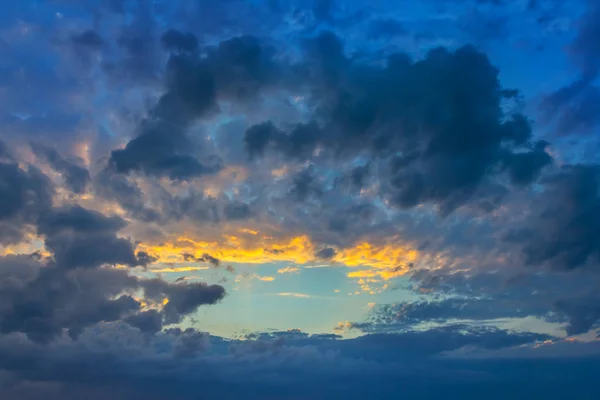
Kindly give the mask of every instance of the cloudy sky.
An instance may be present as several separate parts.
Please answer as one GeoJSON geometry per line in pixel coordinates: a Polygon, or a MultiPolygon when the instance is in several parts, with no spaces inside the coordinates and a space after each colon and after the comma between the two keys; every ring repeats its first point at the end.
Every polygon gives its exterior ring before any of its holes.
{"type": "Polygon", "coordinates": [[[24,0],[0,3],[0,398],[5,399],[260,399],[597,398],[600,361],[600,4],[595,0],[84,0],[24,0]]]}

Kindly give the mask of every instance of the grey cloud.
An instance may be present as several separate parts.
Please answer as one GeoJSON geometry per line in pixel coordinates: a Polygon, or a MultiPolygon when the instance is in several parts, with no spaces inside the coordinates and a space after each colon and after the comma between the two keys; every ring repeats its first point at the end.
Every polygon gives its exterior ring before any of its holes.
{"type": "Polygon", "coordinates": [[[39,215],[45,212],[51,207],[54,190],[49,179],[43,173],[33,166],[29,166],[25,169],[20,168],[17,163],[7,162],[0,162],[0,243],[7,244],[17,243],[21,240],[24,230],[35,223],[39,215]]]}
{"type": "Polygon", "coordinates": [[[514,95],[500,87],[497,70],[484,55],[472,47],[463,47],[453,52],[440,48],[431,51],[425,59],[414,63],[405,55],[399,54],[391,56],[386,67],[380,68],[362,64],[345,56],[342,42],[332,33],[324,33],[308,42],[308,61],[305,69],[311,78],[311,100],[317,104],[316,122],[294,128],[288,133],[282,133],[269,122],[250,128],[246,134],[246,144],[251,156],[256,157],[271,149],[297,159],[316,162],[325,155],[314,156],[316,148],[338,157],[366,156],[372,159],[388,160],[395,154],[400,154],[389,166],[387,178],[380,176],[383,182],[381,195],[399,208],[409,208],[418,204],[430,202],[439,205],[442,213],[447,214],[478,196],[479,189],[487,182],[497,178],[506,170],[520,184],[530,183],[550,161],[550,157],[543,154],[543,145],[533,141],[528,120],[519,114],[504,115],[501,106],[504,99],[514,95]]]}
{"type": "Polygon", "coordinates": [[[294,175],[291,189],[289,191],[289,196],[298,201],[304,201],[310,198],[320,197],[323,193],[323,189],[314,171],[314,168],[309,167],[294,175]]]}
{"type": "Polygon", "coordinates": [[[227,220],[244,220],[249,218],[252,215],[249,205],[244,203],[238,202],[232,202],[234,203],[229,203],[224,206],[224,215],[227,220]]]}
{"type": "Polygon", "coordinates": [[[594,82],[600,70],[600,49],[596,39],[600,33],[598,21],[600,21],[600,7],[595,1],[585,0],[586,10],[578,21],[577,25],[578,31],[575,38],[568,48],[568,53],[580,72],[580,76],[572,83],[555,91],[546,97],[542,103],[542,111],[547,120],[556,124],[555,128],[558,134],[565,135],[593,132],[593,129],[597,127],[600,121],[595,110],[595,106],[600,98],[600,90],[594,82]]]}
{"type": "Polygon", "coordinates": [[[190,261],[205,262],[209,263],[216,267],[220,266],[220,261],[218,258],[214,257],[209,254],[205,253],[200,257],[195,257],[191,254],[187,253],[184,253],[183,256],[186,261],[190,261]]]}
{"type": "Polygon", "coordinates": [[[153,334],[161,331],[163,323],[163,318],[160,312],[156,310],[149,310],[128,316],[123,320],[133,327],[138,328],[142,332],[153,334]]]}
{"type": "Polygon", "coordinates": [[[164,319],[166,323],[178,322],[185,316],[196,310],[199,306],[216,303],[226,295],[223,287],[201,283],[185,284],[170,284],[159,279],[145,280],[130,276],[127,271],[107,268],[80,268],[73,270],[66,270],[51,263],[45,264],[28,256],[8,256],[0,259],[0,289],[4,303],[0,308],[0,331],[5,334],[19,331],[35,342],[46,343],[61,337],[65,329],[74,340],[88,327],[100,322],[123,321],[145,333],[154,333],[160,331],[164,319]],[[131,296],[140,289],[144,289],[145,300],[162,301],[167,297],[170,301],[161,311],[154,309],[141,311],[141,304],[131,296]]]}
{"type": "Polygon", "coordinates": [[[163,312],[166,324],[170,324],[180,322],[186,316],[196,311],[200,306],[205,305],[215,304],[225,297],[226,293],[224,287],[217,285],[210,285],[201,282],[195,283],[179,283],[171,284],[159,279],[151,279],[143,282],[145,295],[149,298],[158,301],[168,298],[168,302],[164,307],[163,312]]]}
{"type": "Polygon", "coordinates": [[[118,270],[82,270],[70,272],[28,260],[28,273],[15,274],[11,269],[16,265],[23,264],[23,259],[8,257],[0,263],[1,273],[8,276],[2,287],[3,305],[0,312],[0,329],[3,333],[18,332],[25,333],[32,341],[47,342],[62,334],[65,328],[75,338],[85,327],[100,321],[114,321],[139,309],[139,303],[129,296],[124,295],[118,296],[123,290],[135,286],[135,280],[118,270]]]}
{"type": "MultiPolygon", "coordinates": [[[[193,330],[171,329],[150,337],[139,331],[116,323],[104,323],[85,330],[77,342],[39,346],[14,336],[2,337],[0,341],[0,368],[11,370],[13,382],[23,380],[53,382],[90,388],[102,384],[125,389],[130,396],[167,395],[180,400],[201,397],[209,399],[249,397],[254,398],[291,398],[308,397],[321,399],[330,398],[332,393],[347,398],[361,398],[375,393],[384,397],[394,397],[400,390],[414,398],[428,398],[432,394],[464,393],[470,387],[475,399],[486,390],[472,390],[473,384],[484,382],[486,389],[492,383],[485,378],[490,373],[499,381],[499,388],[509,382],[524,380],[531,376],[524,372],[531,365],[521,361],[498,364],[490,360],[483,363],[460,361],[438,357],[442,353],[472,345],[482,349],[511,349],[515,346],[531,344],[549,337],[542,335],[521,334],[482,328],[474,329],[458,326],[392,335],[369,335],[355,339],[338,340],[334,337],[298,333],[262,335],[257,339],[238,341],[209,336],[193,330]]],[[[555,370],[554,374],[562,385],[570,381],[555,370]]],[[[503,394],[514,392],[504,388],[503,394]]],[[[583,370],[585,364],[577,364],[583,370]]]]}
{"type": "Polygon", "coordinates": [[[600,29],[598,26],[598,21],[600,18],[600,7],[597,2],[590,0],[585,0],[584,4],[588,7],[578,22],[578,26],[579,30],[575,39],[569,49],[573,58],[580,68],[584,78],[594,77],[600,70],[600,47],[596,39],[600,33],[600,29]]]}
{"type": "Polygon", "coordinates": [[[600,246],[596,239],[597,235],[600,230],[600,216],[598,212],[600,201],[598,189],[598,167],[585,165],[566,166],[558,173],[546,179],[544,193],[530,220],[525,226],[517,231],[521,233],[523,249],[527,264],[536,265],[544,264],[560,270],[571,270],[591,264],[597,264],[597,259],[600,254],[600,246]]]}
{"type": "Polygon", "coordinates": [[[336,250],[333,248],[328,247],[320,250],[315,254],[316,257],[320,259],[324,259],[325,260],[330,259],[336,254],[336,250]]]}
{"type": "Polygon", "coordinates": [[[148,222],[159,220],[161,216],[158,211],[148,208],[144,203],[144,194],[137,184],[131,181],[128,177],[114,172],[109,169],[105,169],[94,177],[94,192],[98,195],[109,200],[117,201],[123,208],[131,213],[134,218],[148,222]]]}
{"type": "Polygon", "coordinates": [[[81,46],[88,47],[93,49],[97,49],[101,48],[104,44],[104,42],[100,35],[96,32],[92,30],[88,30],[72,36],[71,40],[72,40],[74,44],[81,46]]]}
{"type": "Polygon", "coordinates": [[[92,268],[107,264],[120,264],[134,266],[139,263],[134,254],[134,245],[127,239],[117,237],[117,232],[126,225],[120,217],[107,217],[97,212],[88,210],[78,206],[71,206],[49,211],[41,216],[37,228],[39,234],[43,235],[47,248],[53,252],[57,265],[62,268],[70,269],[79,267],[92,268]]]}
{"type": "MultiPolygon", "coordinates": [[[[244,101],[255,97],[262,88],[271,84],[278,74],[272,51],[261,44],[259,40],[250,36],[242,36],[221,42],[218,46],[204,48],[206,54],[203,58],[193,54],[172,54],[166,68],[166,81],[167,91],[151,111],[149,117],[141,124],[138,136],[129,142],[124,149],[113,151],[109,163],[118,173],[128,173],[132,171],[140,171],[150,175],[167,176],[175,180],[186,180],[199,176],[216,172],[222,168],[218,159],[209,157],[205,162],[199,161],[192,151],[196,146],[186,132],[193,121],[206,115],[217,108],[217,98],[227,100],[244,101]]],[[[186,47],[191,47],[192,37],[170,31],[162,38],[169,47],[186,40],[186,47]]]]}
{"type": "Polygon", "coordinates": [[[91,180],[89,172],[86,168],[66,160],[54,149],[37,143],[30,143],[30,144],[36,156],[46,160],[54,170],[60,173],[68,186],[74,193],[84,193],[91,180]]]}
{"type": "Polygon", "coordinates": [[[592,132],[595,127],[600,123],[600,118],[596,110],[596,106],[600,99],[600,89],[589,80],[581,78],[575,81],[569,85],[561,88],[550,94],[544,98],[541,104],[541,110],[546,120],[555,123],[555,130],[558,135],[563,136],[574,134],[586,134],[592,132]]]}

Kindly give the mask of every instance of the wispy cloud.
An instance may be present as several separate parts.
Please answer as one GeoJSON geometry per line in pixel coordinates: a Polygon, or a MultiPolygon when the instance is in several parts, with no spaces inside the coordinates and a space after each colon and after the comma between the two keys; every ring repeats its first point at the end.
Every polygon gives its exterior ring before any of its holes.
{"type": "Polygon", "coordinates": [[[160,269],[152,269],[148,270],[151,272],[158,273],[172,273],[187,272],[191,272],[205,270],[209,270],[210,268],[211,267],[203,266],[196,267],[194,266],[185,266],[183,267],[162,268],[160,269]]]}
{"type": "Polygon", "coordinates": [[[286,297],[305,298],[312,298],[313,296],[307,294],[301,293],[283,292],[281,292],[276,294],[277,296],[286,297]]]}
{"type": "Polygon", "coordinates": [[[300,269],[296,267],[288,267],[290,266],[283,268],[277,270],[277,273],[280,274],[296,274],[300,272],[300,269]]]}

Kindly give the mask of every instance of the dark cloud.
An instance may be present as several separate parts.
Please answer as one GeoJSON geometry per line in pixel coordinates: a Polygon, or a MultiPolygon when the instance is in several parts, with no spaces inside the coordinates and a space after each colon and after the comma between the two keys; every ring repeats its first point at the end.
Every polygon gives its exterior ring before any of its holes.
{"type": "Polygon", "coordinates": [[[26,228],[34,224],[39,215],[45,212],[51,207],[54,190],[49,179],[38,169],[32,166],[22,169],[16,163],[8,162],[0,162],[0,243],[5,244],[19,243],[26,228]]]}
{"type": "Polygon", "coordinates": [[[123,320],[133,327],[138,328],[141,332],[154,334],[162,330],[163,318],[160,312],[156,310],[149,310],[128,316],[123,320]]]}
{"type": "Polygon", "coordinates": [[[582,165],[564,166],[562,171],[546,179],[544,185],[545,189],[542,197],[532,214],[531,218],[524,227],[512,232],[511,237],[515,239],[520,238],[518,242],[522,245],[526,263],[530,265],[548,265],[555,269],[562,270],[571,270],[585,266],[596,267],[600,253],[600,243],[596,239],[600,230],[600,199],[598,189],[599,170],[597,166],[582,165]]]}
{"type": "Polygon", "coordinates": [[[375,206],[368,204],[359,204],[349,207],[341,208],[336,212],[333,215],[329,221],[329,229],[334,232],[341,233],[347,233],[353,230],[358,230],[367,226],[368,226],[375,212],[375,206]]]}
{"type": "Polygon", "coordinates": [[[282,133],[276,128],[272,122],[269,121],[253,126],[246,131],[244,140],[246,148],[251,158],[253,159],[264,154],[266,148],[270,143],[276,144],[281,140],[285,139],[282,133]]]}
{"type": "Polygon", "coordinates": [[[174,357],[179,358],[194,358],[201,352],[207,350],[210,343],[210,339],[208,334],[201,332],[199,332],[192,328],[188,328],[184,330],[177,328],[172,328],[165,331],[165,333],[175,336],[178,340],[173,352],[174,357]]]}
{"type": "Polygon", "coordinates": [[[226,293],[224,287],[217,285],[210,285],[201,282],[195,283],[181,283],[171,284],[159,279],[154,279],[143,282],[144,292],[147,297],[156,301],[162,301],[166,298],[169,302],[163,307],[163,312],[165,323],[170,324],[180,322],[186,316],[196,311],[200,306],[214,304],[224,298],[226,293]]]}
{"type": "Polygon", "coordinates": [[[145,265],[151,264],[157,261],[157,258],[151,255],[146,252],[138,252],[136,255],[138,265],[147,266],[145,265]]]}
{"type": "Polygon", "coordinates": [[[61,174],[65,182],[73,193],[84,193],[91,180],[89,172],[86,168],[66,160],[54,149],[37,143],[31,143],[32,149],[36,156],[45,160],[53,169],[61,174]]]}
{"type": "Polygon", "coordinates": [[[138,311],[140,304],[130,296],[121,294],[124,290],[136,287],[136,280],[128,276],[122,271],[105,269],[68,271],[50,266],[45,266],[26,256],[8,256],[0,261],[0,272],[4,277],[1,291],[3,302],[0,313],[0,329],[3,333],[18,332],[25,333],[32,341],[47,342],[61,335],[65,328],[73,338],[77,336],[85,327],[101,321],[115,321],[130,313],[138,311]],[[25,270],[16,272],[16,265],[25,270]]]}
{"type": "Polygon", "coordinates": [[[568,48],[569,55],[581,74],[574,82],[559,89],[547,96],[542,103],[542,111],[547,120],[556,124],[556,132],[560,135],[564,135],[593,132],[593,128],[597,127],[600,119],[595,111],[595,106],[600,99],[600,90],[594,82],[600,70],[600,47],[597,40],[600,30],[598,22],[600,18],[600,7],[596,1],[585,1],[587,8],[577,23],[578,31],[575,38],[568,48]]]}
{"type": "MultiPolygon", "coordinates": [[[[0,311],[0,331],[5,334],[13,332],[20,332],[36,342],[46,343],[61,336],[65,330],[74,340],[88,327],[100,322],[123,321],[145,333],[154,333],[160,331],[164,319],[168,323],[178,322],[185,316],[196,310],[199,306],[219,302],[225,295],[224,287],[202,283],[184,284],[171,284],[159,279],[145,280],[130,276],[127,271],[108,268],[89,268],[65,269],[53,263],[45,264],[36,258],[28,256],[8,256],[0,258],[0,291],[3,301],[0,311]],[[161,302],[166,299],[170,300],[161,310],[153,309],[141,311],[141,303],[132,297],[140,288],[144,290],[144,301],[161,302]]],[[[79,224],[90,226],[90,221],[79,224]]]]}
{"type": "Polygon", "coordinates": [[[171,29],[164,33],[161,39],[162,44],[166,49],[174,51],[187,52],[195,52],[198,48],[198,40],[194,34],[187,32],[183,32],[171,29]]]}
{"type": "MultiPolygon", "coordinates": [[[[501,388],[502,397],[522,393],[532,365],[541,363],[539,358],[528,363],[524,358],[501,362],[495,360],[473,361],[440,357],[441,353],[473,346],[477,349],[502,350],[531,349],[528,345],[549,338],[544,335],[518,334],[486,328],[470,329],[460,326],[391,335],[369,335],[356,339],[338,340],[330,335],[308,335],[301,332],[276,332],[269,335],[261,334],[252,339],[228,341],[190,329],[170,329],[150,337],[142,332],[116,323],[103,323],[83,332],[78,342],[42,346],[12,337],[4,337],[0,342],[0,368],[10,370],[14,389],[20,381],[39,382],[53,382],[70,386],[92,389],[101,383],[125,391],[123,397],[161,398],[167,395],[176,399],[192,399],[201,396],[208,399],[249,397],[254,399],[277,398],[329,398],[332,394],[346,398],[362,398],[375,394],[391,398],[400,391],[414,398],[429,398],[433,394],[464,398],[465,392],[478,399],[492,384],[501,388]],[[509,391],[506,387],[507,383],[515,386],[509,391]],[[483,381],[485,387],[474,390],[483,381]]],[[[547,378],[555,376],[561,386],[573,384],[558,363],[539,372],[545,379],[540,388],[556,380],[547,378]]],[[[574,376],[578,376],[590,366],[579,359],[570,367],[578,366],[574,376]]],[[[581,382],[585,382],[593,373],[588,371],[581,382]]],[[[52,393],[42,386],[40,392],[52,393]]]]}
{"type": "Polygon", "coordinates": [[[150,209],[144,204],[144,194],[137,184],[133,182],[126,176],[114,172],[109,169],[105,169],[95,176],[94,181],[94,192],[103,198],[118,202],[120,206],[132,214],[133,217],[138,220],[150,222],[159,220],[161,216],[156,210],[150,209]]]}
{"type": "Polygon", "coordinates": [[[489,321],[496,319],[522,318],[530,316],[543,317],[551,312],[549,304],[539,304],[538,299],[532,298],[529,304],[525,305],[526,302],[514,295],[491,297],[486,299],[460,298],[452,298],[441,300],[419,301],[385,305],[378,305],[373,309],[365,322],[354,323],[352,326],[365,332],[393,332],[406,329],[410,329],[420,324],[433,322],[447,324],[454,320],[489,321]],[[522,301],[525,307],[514,307],[522,301]]]}
{"type": "Polygon", "coordinates": [[[216,267],[220,267],[220,261],[218,258],[214,257],[209,254],[205,253],[200,257],[194,257],[192,254],[186,253],[184,255],[183,253],[184,260],[189,261],[204,262],[209,263],[216,267]]]}
{"type": "Polygon", "coordinates": [[[206,48],[208,65],[214,79],[220,99],[239,101],[255,100],[260,92],[278,83],[283,79],[281,66],[275,59],[276,54],[275,49],[263,43],[255,36],[244,35],[220,42],[218,46],[206,48]]]}
{"type": "MultiPolygon", "coordinates": [[[[246,134],[246,144],[251,156],[261,155],[269,148],[300,160],[318,160],[329,154],[336,157],[367,156],[373,159],[390,160],[387,181],[382,182],[382,195],[394,206],[406,209],[425,202],[437,203],[444,215],[476,197],[483,184],[498,177],[506,169],[519,184],[528,184],[551,159],[543,153],[543,144],[534,144],[528,120],[520,114],[505,115],[502,108],[503,102],[514,95],[500,87],[497,69],[491,65],[487,57],[472,47],[463,47],[453,52],[440,48],[431,51],[424,60],[412,63],[403,53],[391,56],[387,65],[381,68],[359,63],[346,57],[341,41],[331,33],[324,33],[307,43],[309,64],[305,68],[311,76],[312,99],[317,105],[316,122],[294,128],[288,133],[282,133],[269,122],[250,128],[246,134]]],[[[297,190],[302,200],[305,191],[297,190]]],[[[308,182],[306,177],[298,182],[308,182]]]]}
{"type": "MultiPolygon", "coordinates": [[[[273,60],[274,52],[261,44],[258,39],[250,36],[241,36],[221,42],[218,46],[203,48],[205,54],[202,58],[197,54],[172,54],[167,65],[165,76],[167,90],[140,126],[138,136],[129,142],[124,149],[112,151],[110,163],[117,172],[126,173],[137,171],[156,176],[166,176],[175,180],[187,180],[198,176],[215,173],[221,169],[220,161],[216,158],[208,156],[206,161],[200,161],[195,155],[201,150],[187,134],[187,130],[194,121],[205,116],[217,109],[217,98],[224,100],[245,101],[255,98],[261,89],[277,80],[279,70],[273,60]]],[[[170,31],[163,38],[163,43],[170,47],[177,46],[191,49],[195,37],[180,32],[170,31]]]]}
{"type": "Polygon", "coordinates": [[[574,60],[577,64],[582,72],[584,78],[590,78],[595,77],[600,69],[600,46],[598,43],[597,38],[600,33],[600,29],[598,25],[600,18],[600,5],[596,2],[592,0],[585,0],[587,8],[578,22],[578,26],[579,30],[576,37],[570,46],[569,50],[574,60]]]}
{"type": "Polygon", "coordinates": [[[463,325],[451,325],[442,327],[429,329],[424,331],[409,331],[396,334],[376,333],[357,338],[357,345],[364,346],[363,349],[376,354],[380,353],[385,358],[386,349],[394,348],[394,353],[390,356],[394,357],[398,354],[404,354],[408,358],[428,356],[462,348],[466,346],[472,346],[487,349],[498,349],[551,339],[552,337],[547,335],[530,333],[520,334],[488,327],[474,327],[463,325]]]}
{"type": "Polygon", "coordinates": [[[59,267],[70,269],[79,267],[92,268],[107,264],[120,264],[132,266],[138,265],[141,261],[137,260],[134,253],[134,246],[129,240],[117,237],[117,232],[125,226],[125,221],[118,217],[107,217],[97,212],[85,209],[79,206],[73,206],[50,210],[41,216],[37,227],[38,233],[44,237],[46,247],[53,252],[55,261],[59,267]]]}
{"type": "Polygon", "coordinates": [[[224,211],[224,215],[227,220],[243,220],[247,219],[251,216],[251,212],[250,208],[248,204],[237,202],[232,203],[225,204],[224,211]]]}
{"type": "Polygon", "coordinates": [[[301,171],[294,175],[291,189],[289,191],[289,195],[294,199],[298,201],[304,201],[310,198],[313,198],[321,196],[323,192],[323,188],[316,175],[312,166],[301,171]]]}
{"type": "Polygon", "coordinates": [[[93,49],[99,49],[104,45],[104,41],[100,35],[96,32],[92,30],[87,30],[71,37],[72,42],[77,45],[87,47],[93,49]]]}
{"type": "Polygon", "coordinates": [[[200,261],[207,262],[213,265],[218,267],[220,264],[220,260],[208,254],[203,254],[203,256],[196,260],[200,261]]]}
{"type": "Polygon", "coordinates": [[[508,153],[505,160],[511,181],[516,185],[525,185],[537,179],[540,171],[546,166],[550,165],[552,162],[552,158],[546,150],[548,143],[539,140],[531,151],[518,153],[508,153]]]}
{"type": "Polygon", "coordinates": [[[324,248],[318,251],[315,255],[317,258],[322,259],[326,259],[324,260],[330,259],[336,254],[336,250],[328,247],[329,248],[324,248]]]}
{"type": "Polygon", "coordinates": [[[596,106],[600,100],[600,89],[590,81],[585,79],[579,79],[571,84],[561,88],[545,97],[541,105],[543,114],[546,120],[555,124],[555,130],[557,134],[562,136],[573,134],[587,134],[593,131],[600,121],[600,117],[596,111],[596,106]]]}
{"type": "Polygon", "coordinates": [[[140,126],[140,134],[128,143],[124,149],[112,151],[110,164],[118,173],[128,173],[132,171],[138,171],[157,176],[167,176],[172,179],[185,180],[196,176],[213,173],[219,170],[219,165],[213,161],[206,164],[201,163],[190,153],[195,147],[186,131],[192,121],[206,113],[214,106],[215,94],[214,80],[206,68],[197,61],[185,55],[178,56],[172,55],[169,61],[166,74],[168,92],[162,96],[148,118],[140,126]]]}
{"type": "Polygon", "coordinates": [[[0,140],[0,160],[5,161],[11,161],[12,159],[12,157],[8,149],[8,147],[4,142],[0,140]]]}
{"type": "Polygon", "coordinates": [[[584,334],[597,325],[598,321],[600,321],[600,306],[598,302],[599,299],[595,296],[581,297],[578,298],[561,300],[556,302],[555,307],[556,311],[565,314],[568,319],[568,324],[565,331],[570,335],[584,334]]]}

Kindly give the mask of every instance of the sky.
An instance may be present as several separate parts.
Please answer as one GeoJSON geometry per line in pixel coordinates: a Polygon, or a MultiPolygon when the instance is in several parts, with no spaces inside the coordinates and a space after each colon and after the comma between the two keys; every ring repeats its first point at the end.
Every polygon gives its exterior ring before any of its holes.
{"type": "Polygon", "coordinates": [[[362,399],[599,398],[600,342],[600,5],[596,0],[178,0],[27,0],[0,3],[0,399],[362,399]]]}

